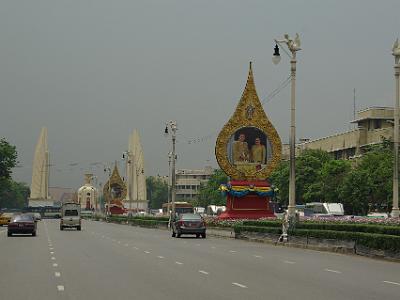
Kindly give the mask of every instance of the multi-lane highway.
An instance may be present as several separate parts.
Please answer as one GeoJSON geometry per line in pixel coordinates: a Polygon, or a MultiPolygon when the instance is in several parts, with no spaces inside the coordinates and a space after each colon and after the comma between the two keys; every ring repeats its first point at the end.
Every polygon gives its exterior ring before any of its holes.
{"type": "Polygon", "coordinates": [[[249,299],[397,299],[400,294],[400,264],[360,257],[267,245],[236,240],[214,238],[198,239],[190,237],[178,239],[170,237],[169,231],[134,227],[85,220],[81,232],[73,230],[60,231],[58,220],[43,220],[38,223],[38,237],[23,236],[7,237],[6,227],[0,229],[0,299],[191,299],[249,299]]]}

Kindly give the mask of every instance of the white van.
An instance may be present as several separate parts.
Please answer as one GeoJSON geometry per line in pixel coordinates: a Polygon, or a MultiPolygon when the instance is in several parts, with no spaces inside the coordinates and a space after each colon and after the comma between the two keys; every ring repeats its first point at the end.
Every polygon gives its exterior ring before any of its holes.
{"type": "Polygon", "coordinates": [[[64,203],[61,208],[60,230],[62,230],[66,227],[70,227],[68,228],[75,227],[79,232],[81,229],[81,208],[80,204],[74,203],[64,203]]]}

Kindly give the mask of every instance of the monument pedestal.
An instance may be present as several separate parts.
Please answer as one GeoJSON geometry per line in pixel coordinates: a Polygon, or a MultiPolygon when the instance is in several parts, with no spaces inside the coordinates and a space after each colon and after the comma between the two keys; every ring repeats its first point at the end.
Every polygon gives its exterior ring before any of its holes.
{"type": "MultiPolygon", "coordinates": [[[[236,195],[236,196],[229,193],[227,195],[226,211],[225,211],[219,215],[218,219],[255,219],[271,217],[275,217],[272,207],[270,204],[271,198],[270,196],[261,196],[256,193],[250,191],[248,194],[241,197],[236,195]]],[[[241,187],[244,189],[250,189],[265,188],[270,187],[269,181],[231,181],[230,184],[233,187],[241,187]]]]}

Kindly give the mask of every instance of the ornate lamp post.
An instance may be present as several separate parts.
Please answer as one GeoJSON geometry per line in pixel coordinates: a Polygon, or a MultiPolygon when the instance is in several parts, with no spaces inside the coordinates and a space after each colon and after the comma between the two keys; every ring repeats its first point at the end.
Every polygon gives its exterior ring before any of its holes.
{"type": "Polygon", "coordinates": [[[127,190],[126,197],[125,201],[129,201],[129,209],[131,212],[132,208],[131,189],[131,181],[132,175],[131,166],[132,158],[131,160],[132,154],[132,152],[128,150],[126,151],[124,151],[122,155],[122,159],[125,160],[126,178],[126,186],[127,190]]]}
{"type": "Polygon", "coordinates": [[[172,155],[171,174],[171,202],[172,210],[170,220],[171,220],[176,217],[175,216],[175,208],[176,186],[176,182],[175,165],[176,161],[175,146],[176,140],[177,122],[175,121],[170,121],[166,123],[166,125],[164,133],[166,137],[169,135],[169,127],[171,130],[172,146],[172,150],[171,157],[172,155]]]}
{"type": "Polygon", "coordinates": [[[275,40],[276,44],[274,49],[273,60],[272,58],[274,64],[278,64],[280,61],[279,45],[285,44],[291,53],[291,56],[285,51],[291,59],[291,119],[290,142],[290,166],[289,189],[289,196],[288,215],[289,219],[293,219],[295,216],[296,203],[295,198],[295,135],[296,131],[295,122],[295,91],[296,69],[296,52],[301,50],[300,45],[301,45],[298,33],[294,39],[290,38],[288,34],[284,34],[284,39],[280,40],[275,40]]]}
{"type": "Polygon", "coordinates": [[[392,49],[392,53],[395,58],[395,63],[394,67],[395,71],[395,81],[396,89],[395,96],[394,119],[394,156],[393,179],[393,204],[392,208],[391,217],[399,218],[399,190],[398,183],[399,165],[398,167],[399,159],[398,155],[399,147],[399,99],[400,87],[399,83],[400,67],[400,44],[397,38],[392,49]]]}

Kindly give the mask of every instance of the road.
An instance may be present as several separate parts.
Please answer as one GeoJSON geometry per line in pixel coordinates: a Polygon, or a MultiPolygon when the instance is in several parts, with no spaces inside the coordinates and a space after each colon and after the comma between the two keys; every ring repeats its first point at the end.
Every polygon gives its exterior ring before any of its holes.
{"type": "Polygon", "coordinates": [[[400,264],[361,257],[268,245],[237,240],[216,238],[198,239],[190,237],[178,239],[170,237],[168,230],[150,229],[91,221],[84,221],[81,232],[73,230],[59,231],[59,220],[41,220],[38,225],[38,237],[25,236],[7,237],[6,227],[0,228],[0,299],[142,299],[208,299],[345,299],[398,299],[400,292],[400,264]]]}

